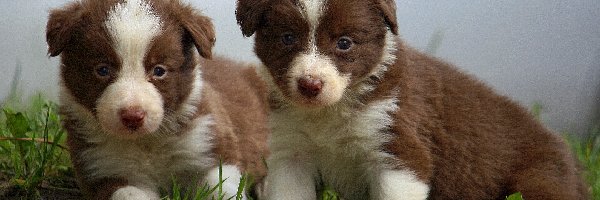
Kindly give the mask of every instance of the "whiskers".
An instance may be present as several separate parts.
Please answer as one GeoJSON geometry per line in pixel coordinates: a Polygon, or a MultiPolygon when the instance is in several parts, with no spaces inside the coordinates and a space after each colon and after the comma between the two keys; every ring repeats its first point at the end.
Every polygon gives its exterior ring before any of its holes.
{"type": "Polygon", "coordinates": [[[192,100],[183,105],[180,109],[176,110],[166,108],[164,116],[161,124],[157,131],[150,133],[156,137],[163,137],[176,135],[180,133],[187,128],[191,128],[193,127],[188,127],[192,122],[197,115],[198,107],[200,103],[198,98],[198,100],[192,100]]]}
{"type": "Polygon", "coordinates": [[[165,112],[165,116],[164,114],[163,120],[158,130],[152,133],[151,132],[152,136],[159,137],[165,137],[175,135],[180,132],[183,127],[191,121],[192,116],[182,115],[182,113],[176,111],[171,109],[166,109],[165,112]]]}

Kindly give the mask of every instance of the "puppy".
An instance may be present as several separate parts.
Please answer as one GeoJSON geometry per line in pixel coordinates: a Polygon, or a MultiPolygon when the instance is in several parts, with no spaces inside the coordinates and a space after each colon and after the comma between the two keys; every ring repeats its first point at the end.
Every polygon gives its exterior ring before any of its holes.
{"type": "Polygon", "coordinates": [[[159,199],[159,189],[169,190],[173,179],[185,187],[194,188],[207,184],[212,187],[219,183],[219,164],[222,160],[223,189],[229,197],[236,194],[238,184],[243,173],[247,173],[259,182],[266,172],[262,159],[267,154],[266,143],[268,128],[266,124],[266,91],[260,83],[254,69],[222,59],[199,62],[200,56],[210,59],[215,37],[213,27],[209,19],[199,14],[190,6],[175,0],[81,0],[51,11],[47,27],[47,39],[50,56],[61,56],[60,74],[61,80],[60,107],[68,137],[71,156],[81,189],[89,199],[159,199]]]}
{"type": "Polygon", "coordinates": [[[237,19],[244,36],[255,35],[255,53],[264,65],[262,72],[271,89],[270,98],[272,133],[270,144],[271,155],[268,159],[267,196],[271,199],[316,199],[316,194],[324,185],[332,187],[343,199],[377,199],[381,200],[402,199],[418,200],[429,199],[502,199],[515,192],[521,192],[526,200],[586,199],[585,189],[577,171],[575,161],[561,138],[540,125],[526,110],[507,98],[497,94],[479,81],[444,62],[423,54],[403,44],[399,38],[394,0],[238,0],[237,19]]]}

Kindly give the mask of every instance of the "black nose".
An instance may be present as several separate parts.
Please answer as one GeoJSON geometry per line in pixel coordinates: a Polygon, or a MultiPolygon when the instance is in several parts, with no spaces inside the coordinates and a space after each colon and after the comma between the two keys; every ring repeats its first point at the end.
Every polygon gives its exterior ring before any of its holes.
{"type": "Polygon", "coordinates": [[[298,89],[301,94],[306,97],[313,98],[317,96],[321,93],[323,85],[323,83],[320,79],[316,79],[308,77],[304,78],[300,78],[298,81],[298,89]]]}
{"type": "Polygon", "coordinates": [[[126,109],[122,109],[120,112],[121,122],[122,122],[124,126],[133,131],[137,130],[138,129],[143,126],[146,113],[146,112],[139,108],[128,108],[126,109]]]}

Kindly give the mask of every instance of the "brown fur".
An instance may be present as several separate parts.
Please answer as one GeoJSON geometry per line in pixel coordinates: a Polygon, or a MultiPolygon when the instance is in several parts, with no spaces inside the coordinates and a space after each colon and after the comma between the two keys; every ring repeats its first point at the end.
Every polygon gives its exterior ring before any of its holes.
{"type": "MultiPolygon", "coordinates": [[[[168,131],[180,134],[186,134],[195,118],[209,114],[214,118],[215,125],[211,127],[214,136],[212,156],[217,160],[222,159],[224,164],[236,165],[242,172],[246,172],[258,182],[265,176],[266,170],[261,159],[268,154],[266,143],[268,132],[266,124],[265,88],[259,82],[253,68],[221,58],[199,61],[197,54],[206,58],[211,58],[214,41],[214,30],[209,18],[199,14],[190,6],[177,1],[151,0],[154,11],[160,15],[163,27],[161,34],[154,39],[143,62],[145,69],[149,73],[156,64],[163,64],[169,67],[168,78],[160,80],[153,79],[149,75],[148,81],[154,84],[164,100],[164,109],[168,111],[178,110],[191,92],[194,79],[193,69],[200,63],[203,76],[202,100],[197,107],[198,111],[189,118],[174,116],[177,120],[161,122],[168,123],[168,131]]],[[[73,96],[74,100],[94,116],[96,121],[96,101],[116,78],[116,74],[101,78],[94,75],[95,66],[101,63],[108,64],[113,73],[121,69],[121,60],[113,48],[111,39],[104,25],[108,12],[119,0],[86,0],[71,3],[64,7],[51,11],[47,27],[47,39],[50,56],[61,56],[61,79],[66,92],[73,96]]],[[[64,118],[64,126],[69,134],[67,140],[79,185],[89,199],[109,199],[114,191],[129,184],[126,177],[111,177],[99,179],[90,179],[88,175],[89,171],[84,170],[86,162],[83,152],[95,146],[80,131],[89,121],[75,117],[70,105],[61,104],[61,113],[64,118]]],[[[217,161],[213,166],[219,165],[217,161]]]]}
{"type": "Polygon", "coordinates": [[[203,103],[209,106],[203,106],[201,112],[208,112],[213,113],[218,124],[230,125],[216,127],[220,137],[217,138],[215,149],[216,154],[221,155],[224,162],[229,163],[235,163],[243,167],[242,170],[249,172],[256,183],[260,183],[266,172],[263,160],[268,154],[266,142],[269,130],[267,126],[266,101],[266,87],[257,75],[253,67],[251,67],[220,58],[212,60],[204,60],[201,64],[203,67],[203,77],[207,82],[211,83],[210,88],[205,89],[206,99],[203,103]]]}
{"type": "Polygon", "coordinates": [[[575,166],[575,160],[561,138],[540,125],[527,111],[507,98],[496,94],[487,86],[447,64],[407,48],[407,58],[415,64],[395,68],[405,68],[406,72],[396,72],[404,75],[406,79],[400,83],[401,90],[400,107],[395,116],[397,122],[393,129],[398,137],[385,148],[407,162],[407,166],[417,170],[418,174],[433,186],[429,199],[502,199],[506,196],[515,192],[521,192],[526,199],[587,199],[587,192],[580,190],[585,187],[575,166]]]}
{"type": "MultiPolygon", "coordinates": [[[[575,159],[561,138],[544,127],[523,108],[508,98],[497,94],[487,86],[449,64],[421,53],[404,45],[399,39],[395,53],[396,59],[382,77],[367,77],[367,73],[377,65],[382,54],[386,29],[397,35],[397,26],[394,0],[359,0],[345,1],[329,0],[326,4],[327,8],[320,20],[317,37],[319,52],[332,58],[340,72],[351,74],[351,86],[346,93],[352,93],[355,86],[363,84],[372,85],[375,89],[352,97],[360,101],[355,109],[359,111],[375,101],[394,97],[398,98],[398,110],[392,113],[394,122],[388,133],[394,137],[380,150],[391,154],[401,161],[395,167],[399,169],[406,168],[415,171],[418,178],[430,186],[429,199],[502,199],[515,192],[522,192],[525,199],[532,200],[566,199],[581,200],[589,198],[587,189],[576,169],[575,159]],[[336,38],[348,34],[353,38],[355,43],[351,52],[335,52],[336,38]]],[[[308,26],[302,18],[295,4],[291,1],[253,0],[239,0],[236,14],[243,34],[249,36],[256,34],[255,51],[273,78],[275,84],[284,97],[273,95],[270,101],[273,109],[277,110],[284,104],[289,104],[286,73],[291,62],[295,56],[304,50],[308,35],[308,26]],[[298,36],[298,43],[291,46],[281,45],[281,36],[285,33],[292,33],[298,36]]]]}

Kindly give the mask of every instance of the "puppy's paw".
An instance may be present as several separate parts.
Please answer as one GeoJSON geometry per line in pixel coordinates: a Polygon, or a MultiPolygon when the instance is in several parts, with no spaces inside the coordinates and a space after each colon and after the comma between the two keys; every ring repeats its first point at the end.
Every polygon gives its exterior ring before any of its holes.
{"type": "MultiPolygon", "coordinates": [[[[223,181],[221,187],[226,199],[237,194],[238,189],[240,182],[241,176],[241,172],[236,166],[232,165],[223,165],[222,168],[222,173],[221,171],[223,181]]],[[[215,167],[208,172],[204,180],[212,187],[217,185],[220,183],[219,174],[219,168],[215,167]]],[[[246,200],[245,192],[242,192],[242,200],[246,200]]]]}
{"type": "Polygon", "coordinates": [[[385,170],[380,175],[379,195],[378,199],[387,200],[405,199],[406,200],[424,200],[428,198],[429,189],[429,185],[418,179],[414,172],[407,170],[385,170]]]}
{"type": "Polygon", "coordinates": [[[156,200],[160,199],[158,195],[158,194],[149,190],[144,190],[140,188],[133,186],[129,186],[118,189],[114,192],[111,198],[111,200],[156,200]]]}

